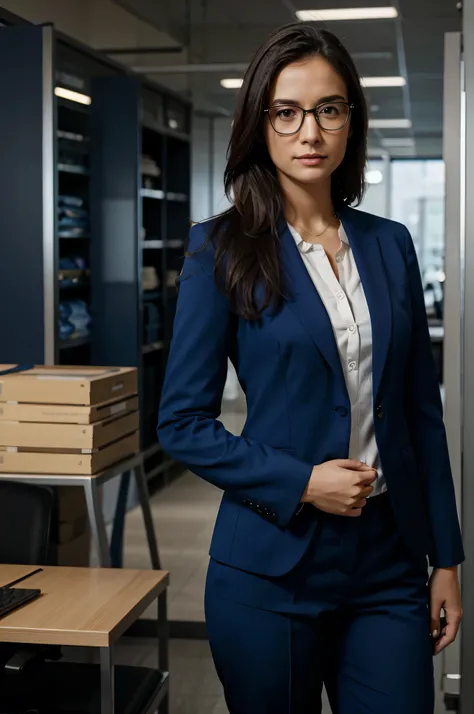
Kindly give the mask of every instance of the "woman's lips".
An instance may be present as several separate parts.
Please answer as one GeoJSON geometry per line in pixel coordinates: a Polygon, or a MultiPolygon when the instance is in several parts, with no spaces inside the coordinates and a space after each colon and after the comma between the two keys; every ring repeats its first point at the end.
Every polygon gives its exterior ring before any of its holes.
{"type": "Polygon", "coordinates": [[[324,161],[326,157],[322,156],[313,156],[315,157],[307,156],[303,156],[301,157],[297,157],[297,161],[306,166],[315,166],[319,165],[324,161]]]}

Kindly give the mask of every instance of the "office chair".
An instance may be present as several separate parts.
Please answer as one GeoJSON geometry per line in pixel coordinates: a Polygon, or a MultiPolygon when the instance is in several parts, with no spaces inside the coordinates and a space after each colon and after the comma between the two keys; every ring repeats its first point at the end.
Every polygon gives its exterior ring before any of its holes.
{"type": "MultiPolygon", "coordinates": [[[[50,525],[53,502],[52,492],[47,488],[6,481],[0,483],[0,564],[35,565],[44,564],[47,559],[50,525]]],[[[21,672],[30,663],[48,658],[56,660],[61,657],[61,649],[35,645],[9,645],[0,643],[0,672],[21,672]]]]}
{"type": "Polygon", "coordinates": [[[0,481],[0,564],[38,565],[46,563],[48,548],[51,514],[53,502],[52,492],[45,488],[21,483],[0,481]]]}

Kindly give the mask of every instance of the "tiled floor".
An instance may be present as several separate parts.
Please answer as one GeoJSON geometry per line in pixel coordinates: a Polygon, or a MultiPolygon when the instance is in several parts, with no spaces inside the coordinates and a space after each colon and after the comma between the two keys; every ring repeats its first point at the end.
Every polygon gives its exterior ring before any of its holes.
{"type": "MultiPolygon", "coordinates": [[[[215,672],[210,653],[208,643],[204,641],[193,641],[172,639],[170,643],[170,714],[228,714],[220,683],[215,672]]],[[[147,640],[125,638],[117,654],[117,658],[120,663],[156,667],[157,658],[156,647],[147,640]]]]}

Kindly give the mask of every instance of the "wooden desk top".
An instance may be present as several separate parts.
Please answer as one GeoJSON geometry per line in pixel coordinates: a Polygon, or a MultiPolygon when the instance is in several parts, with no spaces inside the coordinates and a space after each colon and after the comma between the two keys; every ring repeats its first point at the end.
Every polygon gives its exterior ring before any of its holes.
{"type": "MultiPolygon", "coordinates": [[[[168,586],[170,576],[167,571],[54,567],[45,567],[44,571],[18,584],[19,588],[38,588],[43,591],[40,597],[0,619],[0,642],[66,645],[92,647],[108,647],[120,637],[124,632],[168,586]]],[[[34,570],[36,566],[0,565],[0,587],[34,570]]]]}

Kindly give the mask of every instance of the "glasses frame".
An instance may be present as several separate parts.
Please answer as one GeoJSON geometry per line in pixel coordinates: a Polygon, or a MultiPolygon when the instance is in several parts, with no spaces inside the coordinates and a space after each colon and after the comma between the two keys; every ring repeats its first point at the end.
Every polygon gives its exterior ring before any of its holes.
{"type": "Polygon", "coordinates": [[[289,132],[282,132],[277,130],[273,124],[270,114],[270,110],[280,106],[285,107],[286,105],[273,105],[264,110],[267,115],[272,128],[278,135],[285,136],[289,136],[297,134],[302,128],[308,114],[312,114],[316,122],[322,131],[328,132],[341,131],[349,123],[355,104],[344,101],[336,101],[332,102],[324,102],[312,109],[304,109],[303,107],[296,105],[288,105],[295,109],[299,109],[302,113],[302,117],[300,125],[297,130],[289,132]],[[318,112],[323,107],[333,105],[335,104],[343,104],[348,107],[349,111],[346,120],[343,125],[335,129],[328,129],[322,126],[318,112]]]}

